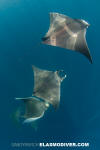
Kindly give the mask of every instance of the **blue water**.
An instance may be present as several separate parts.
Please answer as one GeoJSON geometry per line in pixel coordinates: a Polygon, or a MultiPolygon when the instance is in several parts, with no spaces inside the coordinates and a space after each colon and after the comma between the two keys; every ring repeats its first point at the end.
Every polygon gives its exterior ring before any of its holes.
{"type": "Polygon", "coordinates": [[[5,150],[10,149],[14,149],[10,146],[12,142],[52,142],[70,142],[68,141],[77,142],[90,142],[90,150],[100,150],[100,85],[100,49],[99,45],[100,41],[100,4],[99,0],[86,0],[82,1],[78,0],[14,0],[1,0],[0,3],[0,94],[1,92],[0,101],[0,149],[5,150]],[[62,84],[61,91],[61,100],[59,109],[56,111],[51,108],[46,113],[44,117],[38,123],[38,130],[36,131],[29,126],[16,126],[12,119],[11,114],[16,108],[20,104],[13,98],[18,97],[22,97],[31,96],[33,85],[33,77],[31,65],[33,64],[42,69],[52,70],[63,69],[67,73],[67,77],[62,84]],[[93,59],[93,64],[91,65],[87,59],[83,55],[64,49],[56,47],[53,47],[41,44],[41,39],[47,31],[49,26],[49,12],[56,12],[64,14],[74,18],[81,18],[89,22],[92,25],[88,28],[87,35],[87,40],[93,59]]]}

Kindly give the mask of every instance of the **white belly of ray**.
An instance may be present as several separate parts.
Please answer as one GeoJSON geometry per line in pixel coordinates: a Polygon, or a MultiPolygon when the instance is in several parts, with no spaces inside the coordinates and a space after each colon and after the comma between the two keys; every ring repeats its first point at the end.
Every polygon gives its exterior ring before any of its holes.
{"type": "Polygon", "coordinates": [[[56,46],[56,37],[55,36],[51,36],[50,39],[52,45],[56,46]]]}
{"type": "Polygon", "coordinates": [[[43,117],[44,113],[40,116],[38,117],[36,117],[25,119],[23,123],[31,123],[43,117]]]}
{"type": "MultiPolygon", "coordinates": [[[[67,31],[69,35],[72,36],[73,36],[74,33],[70,30],[68,26],[65,25],[64,28],[66,31],[66,33],[67,31]]],[[[75,33],[75,35],[76,35],[76,34],[75,33]]]]}

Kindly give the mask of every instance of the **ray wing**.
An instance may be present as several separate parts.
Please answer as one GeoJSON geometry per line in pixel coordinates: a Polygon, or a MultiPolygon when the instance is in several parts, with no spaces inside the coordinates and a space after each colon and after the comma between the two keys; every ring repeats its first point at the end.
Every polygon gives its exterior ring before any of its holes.
{"type": "Polygon", "coordinates": [[[92,60],[89,49],[87,45],[86,38],[85,37],[86,33],[86,29],[82,30],[77,34],[77,39],[75,45],[74,50],[78,51],[88,58],[91,63],[92,63],[92,60]]]}
{"type": "Polygon", "coordinates": [[[67,16],[57,13],[50,13],[50,25],[49,29],[44,38],[42,38],[44,44],[53,45],[51,46],[56,46],[64,48],[71,50],[72,50],[78,51],[87,57],[92,64],[92,60],[89,49],[88,48],[85,37],[86,32],[86,28],[90,25],[88,23],[82,20],[78,19],[73,19],[67,16]]]}
{"type": "MultiPolygon", "coordinates": [[[[36,120],[42,117],[44,113],[47,109],[46,104],[45,106],[45,102],[41,101],[38,99],[34,97],[30,97],[32,98],[19,98],[24,102],[25,106],[25,109],[23,117],[27,119],[27,121],[31,122],[29,121],[31,120],[36,120]],[[34,119],[29,119],[32,118],[34,119]]],[[[17,99],[19,99],[18,97],[17,99]]]]}

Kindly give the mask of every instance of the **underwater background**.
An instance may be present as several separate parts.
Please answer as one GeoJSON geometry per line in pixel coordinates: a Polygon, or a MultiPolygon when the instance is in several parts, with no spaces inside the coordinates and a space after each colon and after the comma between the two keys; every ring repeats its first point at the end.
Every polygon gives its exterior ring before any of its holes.
{"type": "Polygon", "coordinates": [[[100,0],[0,0],[0,94],[0,149],[5,150],[14,148],[10,146],[12,142],[81,142],[90,142],[90,148],[84,148],[82,149],[99,150],[100,148],[100,49],[99,45],[100,41],[100,0]],[[63,69],[67,74],[67,78],[63,82],[61,88],[61,97],[60,106],[58,110],[56,111],[51,107],[45,114],[43,118],[37,121],[33,126],[20,124],[16,118],[14,118],[15,115],[13,113],[20,104],[20,102],[15,100],[15,97],[27,97],[31,96],[32,91],[33,87],[33,81],[32,64],[40,68],[47,70],[54,70],[63,69]],[[73,18],[83,19],[89,22],[91,25],[88,29],[86,38],[93,60],[92,66],[85,57],[79,53],[56,47],[41,44],[41,39],[47,31],[49,26],[49,12],[56,12],[67,15],[73,18]]]}

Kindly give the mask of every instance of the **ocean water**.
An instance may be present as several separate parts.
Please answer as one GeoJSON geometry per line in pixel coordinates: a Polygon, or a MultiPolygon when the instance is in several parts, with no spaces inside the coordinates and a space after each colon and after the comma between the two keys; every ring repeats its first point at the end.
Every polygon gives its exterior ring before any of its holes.
{"type": "MultiPolygon", "coordinates": [[[[0,3],[0,71],[0,94],[1,92],[0,101],[0,149],[5,150],[10,149],[8,150],[14,149],[11,145],[11,143],[16,142],[90,142],[90,148],[84,148],[82,149],[99,150],[100,148],[100,81],[100,49],[99,45],[100,41],[99,39],[100,31],[100,4],[99,0],[81,0],[83,1],[77,0],[13,0],[1,0],[0,3]],[[52,107],[48,110],[43,118],[37,122],[38,125],[35,124],[33,129],[30,125],[23,125],[17,124],[12,118],[12,112],[16,110],[16,107],[19,107],[19,102],[15,101],[15,97],[26,97],[31,96],[32,91],[33,87],[33,83],[32,64],[33,64],[40,68],[50,70],[54,70],[63,69],[67,74],[67,78],[63,82],[61,88],[61,98],[59,110],[55,111],[52,107]],[[87,59],[81,54],[64,49],[56,47],[49,46],[41,44],[41,39],[47,31],[49,26],[49,12],[56,12],[64,14],[74,18],[79,18],[87,21],[92,25],[88,28],[86,37],[88,44],[93,60],[92,66],[87,59]]],[[[37,149],[36,148],[28,148],[31,149],[37,149]]]]}

